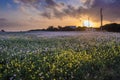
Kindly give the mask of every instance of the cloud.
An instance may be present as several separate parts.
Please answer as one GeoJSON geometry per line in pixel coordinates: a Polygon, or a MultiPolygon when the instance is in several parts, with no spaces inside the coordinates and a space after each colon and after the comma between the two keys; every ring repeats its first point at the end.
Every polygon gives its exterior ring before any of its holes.
{"type": "Polygon", "coordinates": [[[9,25],[5,23],[8,21],[6,18],[0,18],[0,27],[3,27],[9,25]]]}
{"type": "Polygon", "coordinates": [[[92,20],[98,21],[99,19],[99,9],[102,8],[103,8],[104,19],[110,21],[112,21],[118,19],[119,16],[120,18],[120,9],[119,11],[120,6],[119,3],[120,5],[120,0],[73,0],[75,1],[71,0],[60,0],[62,1],[54,0],[14,0],[17,4],[21,4],[21,6],[29,6],[35,8],[37,10],[38,10],[40,16],[42,16],[50,19],[53,18],[58,18],[60,19],[65,17],[69,17],[78,18],[78,19],[82,17],[80,16],[87,15],[92,18],[94,19],[92,20]],[[71,2],[73,3],[70,3],[71,2]]]}
{"type": "Polygon", "coordinates": [[[35,4],[39,2],[40,1],[42,0],[14,0],[15,3],[20,3],[31,4],[35,4]]]}
{"type": "Polygon", "coordinates": [[[0,18],[0,22],[3,22],[8,20],[5,18],[0,18]]]}
{"type": "Polygon", "coordinates": [[[95,0],[81,0],[81,2],[82,2],[84,6],[88,8],[92,6],[95,0]]]}
{"type": "Polygon", "coordinates": [[[53,0],[45,0],[46,4],[50,6],[58,6],[58,4],[53,0]]]}
{"type": "Polygon", "coordinates": [[[15,27],[20,26],[18,27],[23,26],[26,24],[16,22],[12,22],[8,20],[5,18],[0,18],[0,28],[2,28],[7,27],[5,28],[10,27],[15,27]]]}
{"type": "MultiPolygon", "coordinates": [[[[120,9],[119,11],[120,6],[119,3],[120,5],[120,0],[95,0],[93,6],[92,4],[92,8],[95,8],[92,10],[93,9],[89,9],[92,11],[88,11],[88,13],[91,12],[92,14],[90,15],[94,14],[95,11],[97,11],[97,9],[103,8],[103,13],[105,21],[106,20],[112,21],[116,21],[120,16],[119,13],[120,15],[120,9]]],[[[97,17],[96,15],[95,17],[97,17]]]]}
{"type": "Polygon", "coordinates": [[[75,6],[69,5],[70,4],[65,4],[64,0],[63,2],[59,2],[56,0],[15,0],[15,2],[20,4],[25,7],[26,6],[30,6],[31,8],[31,6],[35,8],[40,11],[40,15],[41,15],[48,18],[56,17],[57,18],[61,18],[65,16],[74,16],[77,14],[73,12],[76,11],[74,12],[78,11],[80,9],[76,9],[75,6]]]}

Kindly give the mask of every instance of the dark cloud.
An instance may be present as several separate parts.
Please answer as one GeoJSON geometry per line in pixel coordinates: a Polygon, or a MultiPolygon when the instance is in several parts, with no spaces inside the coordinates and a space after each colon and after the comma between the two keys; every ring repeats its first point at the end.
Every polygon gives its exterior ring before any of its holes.
{"type": "Polygon", "coordinates": [[[0,22],[3,22],[8,20],[4,18],[0,18],[0,22]]]}
{"type": "Polygon", "coordinates": [[[16,4],[17,3],[21,3],[30,4],[35,4],[40,2],[42,0],[14,0],[16,4]]]}
{"type": "Polygon", "coordinates": [[[69,5],[65,3],[63,2],[65,1],[61,2],[57,2],[57,0],[15,0],[16,3],[22,4],[23,7],[23,5],[26,6],[32,6],[41,12],[40,13],[41,16],[49,18],[49,19],[54,17],[57,18],[62,18],[66,16],[68,16],[75,17],[79,15],[80,10],[79,6],[78,8],[75,8],[75,6],[69,5]]]}
{"type": "Polygon", "coordinates": [[[50,19],[51,19],[51,13],[47,12],[44,12],[39,15],[42,15],[44,17],[46,17],[50,19]]]}
{"type": "MultiPolygon", "coordinates": [[[[97,9],[103,8],[103,12],[104,18],[105,20],[114,21],[118,19],[119,17],[120,19],[120,14],[119,16],[120,12],[120,9],[119,11],[120,5],[120,0],[95,0],[93,6],[92,4],[92,8],[95,8],[92,10],[91,8],[89,12],[88,10],[88,13],[93,13],[90,15],[93,15],[95,11],[96,13],[97,9]]],[[[97,15],[95,17],[99,18],[97,16],[97,15]]]]}
{"type": "Polygon", "coordinates": [[[53,0],[45,0],[46,3],[51,6],[58,6],[58,4],[53,0]]]}
{"type": "MultiPolygon", "coordinates": [[[[31,6],[32,4],[32,6],[37,8],[38,11],[40,11],[40,15],[44,17],[46,17],[50,19],[54,17],[57,18],[62,18],[67,16],[76,18],[80,18],[82,14],[83,15],[87,15],[92,18],[96,21],[100,20],[99,19],[99,12],[100,8],[103,8],[104,19],[110,21],[112,21],[118,19],[120,17],[119,13],[120,15],[120,9],[119,11],[120,5],[120,0],[86,0],[82,1],[84,0],[78,0],[84,3],[82,3],[83,5],[83,6],[81,5],[77,7],[74,5],[70,5],[64,2],[67,0],[63,1],[60,2],[56,0],[15,0],[17,1],[25,5],[25,4],[29,4],[31,6]],[[41,9],[42,6],[42,11],[41,9]]],[[[70,1],[72,0],[68,0],[70,1]]]]}
{"type": "Polygon", "coordinates": [[[87,7],[91,7],[93,4],[95,0],[85,0],[84,5],[87,7]]]}

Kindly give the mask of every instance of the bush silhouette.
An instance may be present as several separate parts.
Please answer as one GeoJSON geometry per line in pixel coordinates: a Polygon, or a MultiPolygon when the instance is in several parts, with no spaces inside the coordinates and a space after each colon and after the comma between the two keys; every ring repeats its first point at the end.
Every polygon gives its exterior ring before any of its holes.
{"type": "Polygon", "coordinates": [[[103,26],[102,25],[102,30],[108,31],[111,32],[120,32],[120,24],[114,23],[110,23],[112,24],[107,24],[103,26]]]}

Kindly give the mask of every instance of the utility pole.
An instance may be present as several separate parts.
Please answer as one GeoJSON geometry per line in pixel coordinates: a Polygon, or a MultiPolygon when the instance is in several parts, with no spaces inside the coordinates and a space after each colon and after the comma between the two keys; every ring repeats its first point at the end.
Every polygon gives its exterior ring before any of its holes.
{"type": "Polygon", "coordinates": [[[103,21],[103,9],[101,7],[100,11],[100,15],[101,21],[101,27],[100,25],[102,31],[103,21]]]}
{"type": "Polygon", "coordinates": [[[88,27],[90,27],[90,21],[88,16],[88,27]]]}

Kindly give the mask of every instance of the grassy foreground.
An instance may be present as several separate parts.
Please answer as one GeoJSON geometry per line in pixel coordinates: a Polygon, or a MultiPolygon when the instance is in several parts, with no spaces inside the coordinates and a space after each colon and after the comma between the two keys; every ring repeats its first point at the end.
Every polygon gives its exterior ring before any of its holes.
{"type": "Polygon", "coordinates": [[[105,36],[99,34],[95,36],[91,35],[87,36],[84,36],[65,37],[47,38],[31,38],[33,37],[27,38],[1,38],[0,41],[0,80],[119,80],[120,78],[120,39],[119,37],[115,37],[111,35],[105,36]]]}

